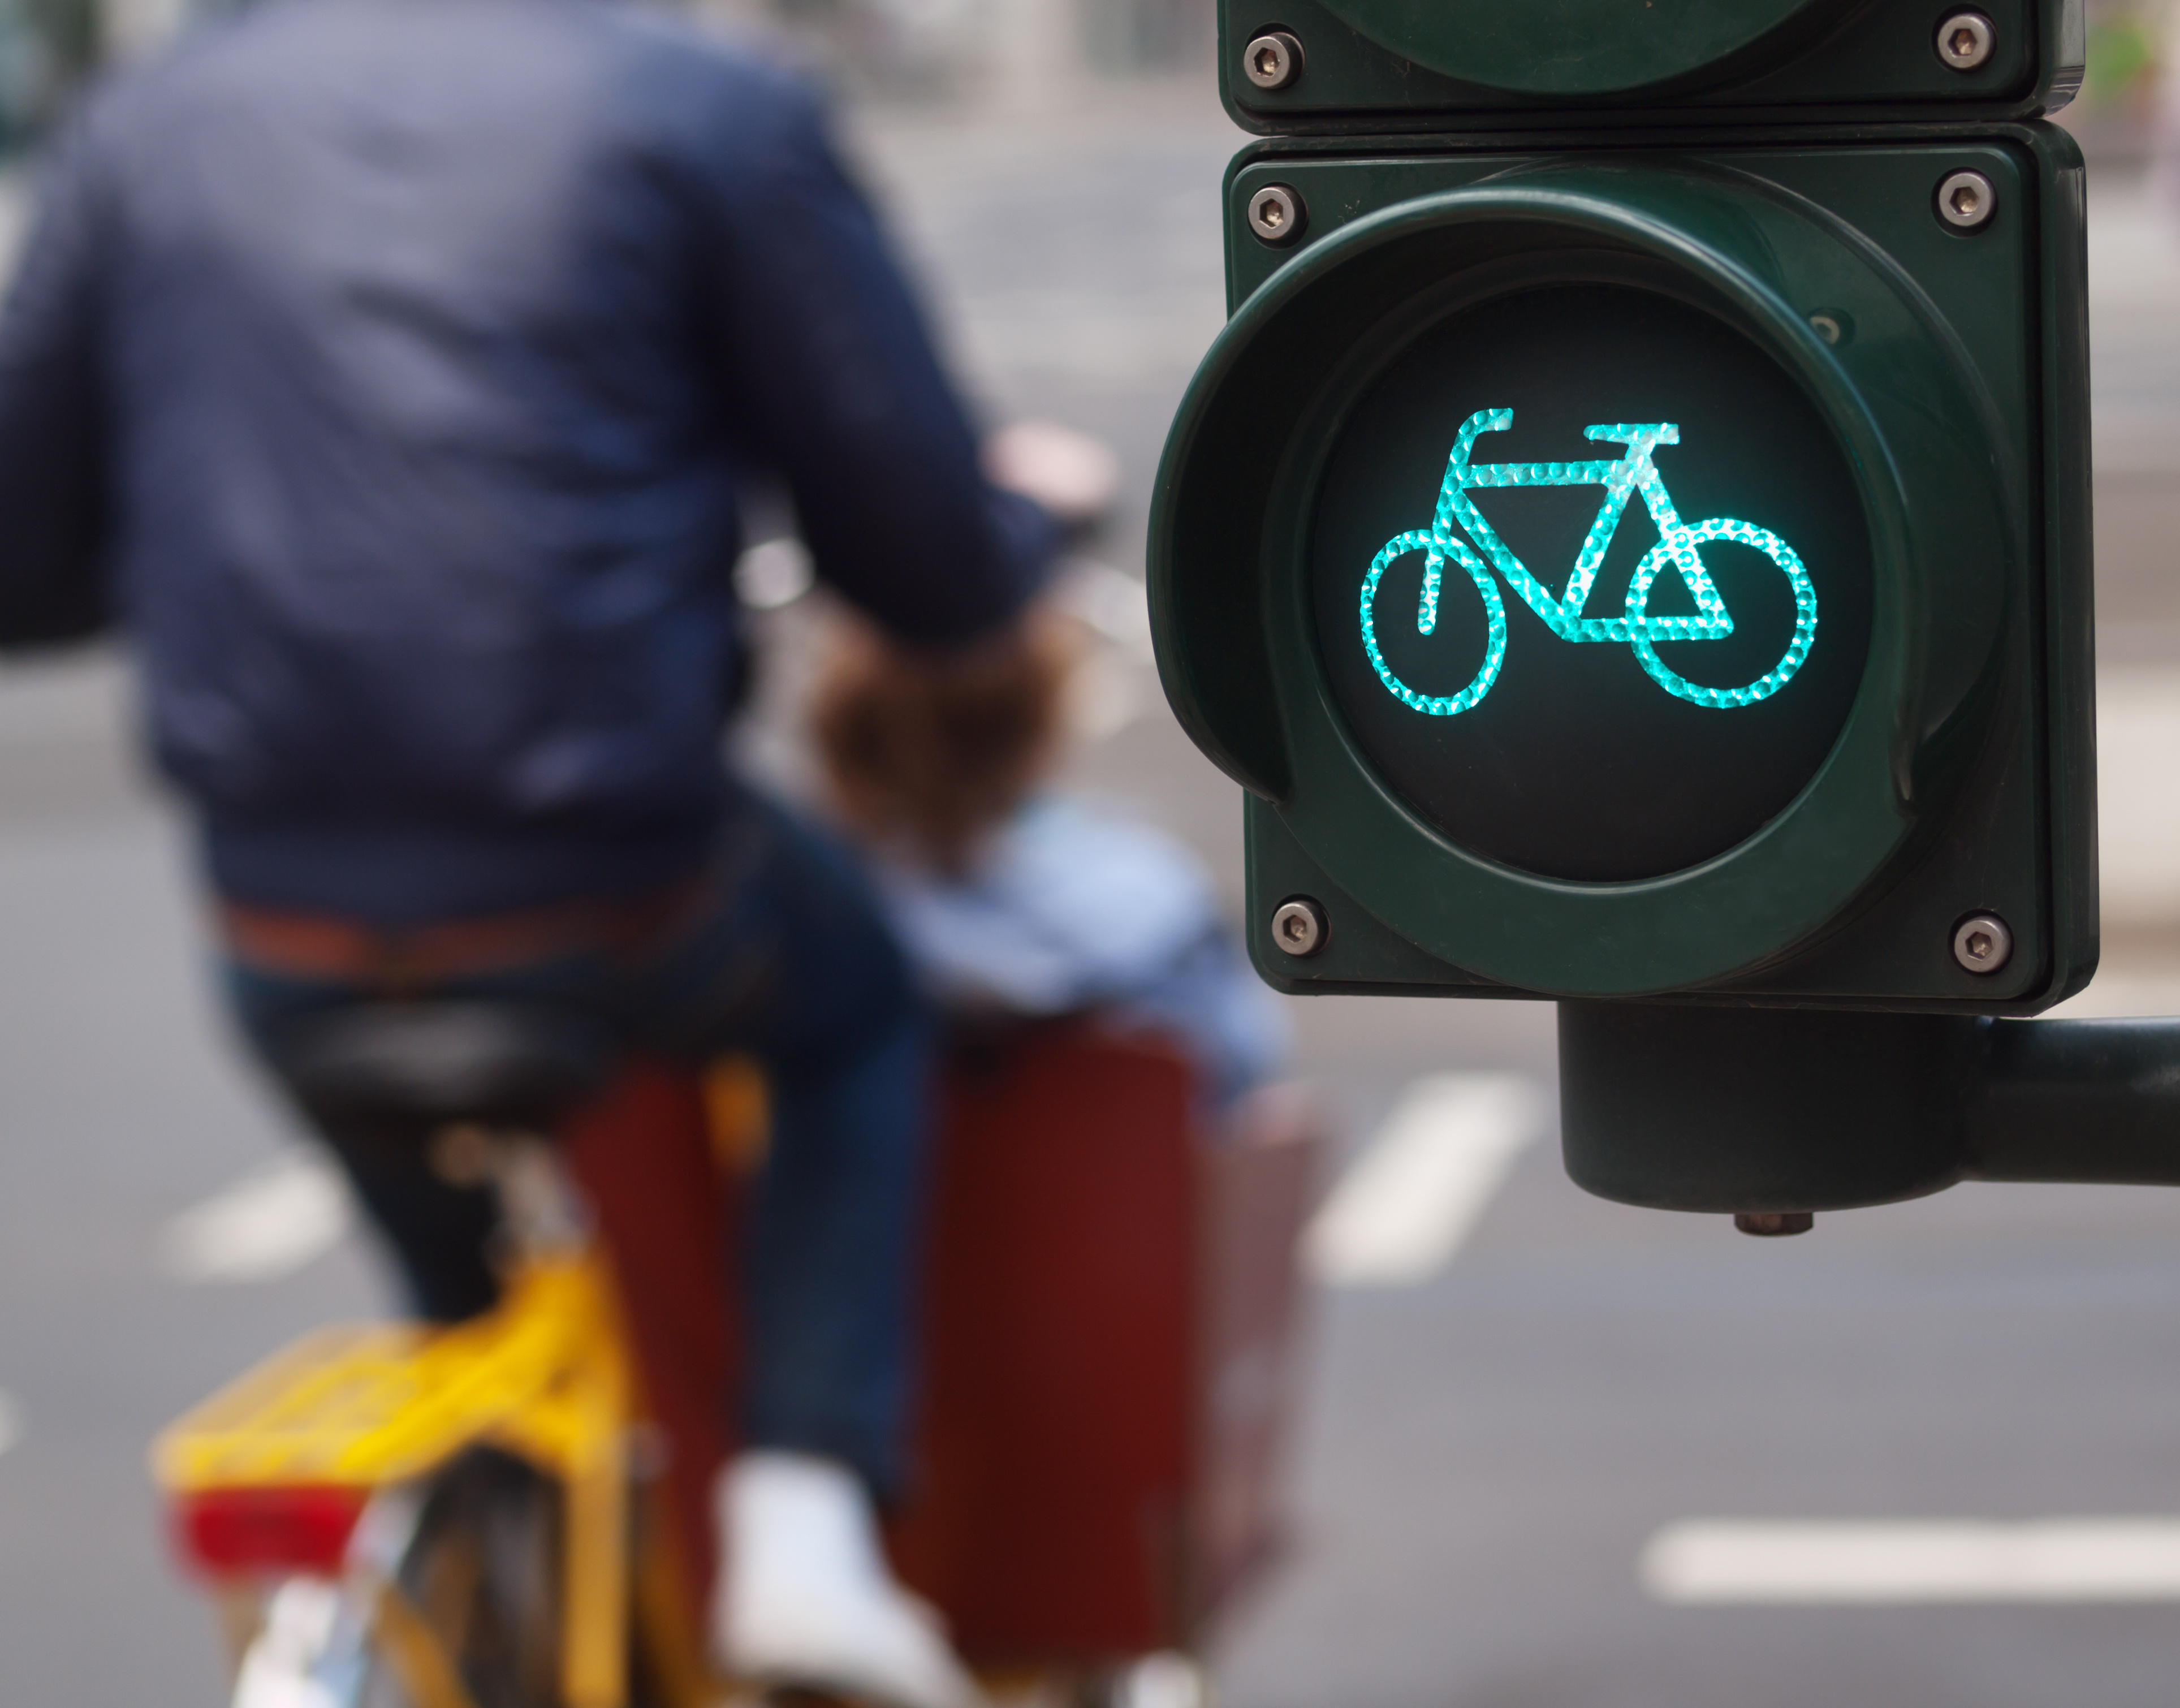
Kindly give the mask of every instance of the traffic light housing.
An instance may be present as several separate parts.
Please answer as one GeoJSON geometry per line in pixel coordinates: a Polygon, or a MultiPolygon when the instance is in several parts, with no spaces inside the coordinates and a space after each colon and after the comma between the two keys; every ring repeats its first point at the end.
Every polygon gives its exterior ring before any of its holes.
{"type": "MultiPolygon", "coordinates": [[[[1225,185],[1231,318],[1180,409],[1161,474],[1151,550],[1153,613],[1168,696],[1197,744],[1248,789],[1249,929],[1259,970],[1291,990],[1717,1000],[2030,1013],[2081,988],[2096,958],[2083,168],[2065,133],[2035,121],[1925,117],[1879,124],[1692,124],[1616,100],[1521,126],[1381,136],[1298,135],[1245,149],[1225,185]]],[[[2029,100],[2059,80],[2063,17],[2047,13],[2010,60],[2000,96],[2029,100]]],[[[1851,13],[1788,69],[1810,79],[1851,34],[1913,10],[1891,5],[1851,13]]],[[[1298,47],[1310,69],[1371,43],[1344,25],[1298,47]]],[[[1440,8],[1346,2],[1342,14],[1431,20],[1440,8]]],[[[1935,64],[1934,13],[1913,31],[1914,69],[1935,64]]],[[[1598,9],[1568,1],[1502,11],[1509,20],[1598,9]]],[[[1852,56],[1854,98],[1891,73],[1852,56]]],[[[1712,14],[1824,14],[1752,2],[1712,14]]],[[[1261,20],[1230,0],[1228,40],[1261,20]]]]}
{"type": "MultiPolygon", "coordinates": [[[[1259,971],[1289,992],[1556,997],[1577,1076],[1581,1061],[1657,1061],[1652,1139],[1681,1143],[1670,1105],[1708,1050],[1705,1014],[1860,1010],[1879,1028],[1849,1050],[1871,1060],[1886,1016],[2029,1016],[2080,989],[2095,969],[2097,939],[2084,171],[2072,140],[2038,116],[2079,81],[2079,4],[1930,7],[1835,0],[1223,0],[1221,85],[1236,118],[1268,135],[1235,159],[1224,185],[1230,314],[1174,422],[1153,508],[1148,580],[1168,698],[1197,745],[1246,789],[1249,945],[1259,971]]],[[[1822,1135],[1714,1110],[1735,1166],[1669,1167],[1613,1130],[1587,1082],[1568,1098],[1570,1166],[1610,1195],[1701,1208],[1809,1208],[1900,1195],[1946,1171],[1806,1162],[1822,1135]]],[[[1930,1089],[1977,1050],[1925,1037],[1898,1071],[1930,1089]]]]}
{"type": "Polygon", "coordinates": [[[1220,89],[1230,113],[1246,129],[1264,132],[1368,133],[1544,123],[1572,110],[1617,120],[1666,111],[1696,123],[1760,113],[1765,122],[2029,118],[2065,104],[2082,81],[2085,36],[2080,0],[1977,0],[1977,4],[1937,7],[1896,0],[1221,0],[1220,89]]]}

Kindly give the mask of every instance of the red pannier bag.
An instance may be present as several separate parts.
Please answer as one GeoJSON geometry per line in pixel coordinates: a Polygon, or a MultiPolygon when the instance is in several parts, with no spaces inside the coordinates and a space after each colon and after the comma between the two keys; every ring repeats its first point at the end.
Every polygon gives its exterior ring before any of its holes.
{"type": "MultiPolygon", "coordinates": [[[[1190,1066],[1162,1039],[1079,1021],[1027,1029],[993,1047],[957,1052],[944,1076],[927,1273],[917,1479],[890,1535],[903,1576],[941,1609],[965,1657],[985,1667],[1097,1667],[1167,1649],[1197,1649],[1279,1546],[1280,1451],[1296,1379],[1298,1236],[1313,1193],[1317,1134],[1304,1100],[1289,1087],[1257,1092],[1214,1134],[1202,1128],[1190,1066]]],[[[570,1132],[573,1165],[596,1207],[625,1301],[651,1414],[668,1441],[663,1487],[687,1585],[698,1590],[711,1572],[707,1488],[729,1445],[738,1329],[720,1278],[732,1274],[734,1171],[721,1168],[702,1088],[691,1077],[642,1066],[570,1132]]]]}

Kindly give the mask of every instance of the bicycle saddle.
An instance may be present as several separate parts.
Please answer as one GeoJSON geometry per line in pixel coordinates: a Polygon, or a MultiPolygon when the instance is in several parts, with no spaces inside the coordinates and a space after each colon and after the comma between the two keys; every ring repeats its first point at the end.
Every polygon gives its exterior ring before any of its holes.
{"type": "Polygon", "coordinates": [[[424,1138],[450,1123],[469,1123],[495,1129],[550,1132],[575,1105],[599,1088],[614,1055],[604,1029],[579,1016],[540,1006],[480,1002],[359,1005],[296,1023],[284,1031],[271,1051],[276,1065],[304,1108],[327,1125],[424,1138]]]}

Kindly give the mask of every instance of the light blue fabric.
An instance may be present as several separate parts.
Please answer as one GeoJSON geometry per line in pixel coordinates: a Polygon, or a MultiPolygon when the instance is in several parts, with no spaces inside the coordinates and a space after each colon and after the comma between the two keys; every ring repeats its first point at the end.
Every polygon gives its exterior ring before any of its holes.
{"type": "Polygon", "coordinates": [[[1074,797],[1047,795],[1030,802],[987,840],[965,875],[944,878],[897,861],[882,862],[879,879],[896,928],[936,1002],[957,1016],[1043,1017],[1102,1009],[1120,1023],[1158,1028],[1183,1043],[1197,1062],[1211,1099],[1223,1104],[1280,1071],[1291,1042],[1284,1010],[1246,963],[1202,863],[1175,840],[1151,827],[1074,797]]]}

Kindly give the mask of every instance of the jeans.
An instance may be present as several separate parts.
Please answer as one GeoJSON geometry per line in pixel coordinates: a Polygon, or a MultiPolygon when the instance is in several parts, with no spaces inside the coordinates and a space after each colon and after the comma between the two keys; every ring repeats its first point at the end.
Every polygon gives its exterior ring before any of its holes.
{"type": "MultiPolygon", "coordinates": [[[[546,1002],[598,1023],[619,1047],[696,1062],[729,1051],[753,1055],[768,1072],[773,1138],[751,1198],[741,1281],[749,1340],[741,1435],[746,1445],[815,1453],[848,1463],[882,1496],[899,1488],[903,1471],[928,1122],[932,1027],[856,861],[840,844],[765,799],[739,792],[721,839],[718,880],[699,917],[648,946],[588,949],[400,989],[401,997],[546,1002]]],[[[365,1207],[396,1252],[418,1310],[430,1320],[456,1320],[489,1307],[498,1291],[485,1252],[494,1220],[488,1193],[444,1182],[422,1158],[327,1133],[365,1207]]],[[[229,960],[227,992],[245,1032],[278,1077],[284,1034],[300,1021],[391,994],[365,983],[304,976],[229,960]]]]}

